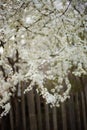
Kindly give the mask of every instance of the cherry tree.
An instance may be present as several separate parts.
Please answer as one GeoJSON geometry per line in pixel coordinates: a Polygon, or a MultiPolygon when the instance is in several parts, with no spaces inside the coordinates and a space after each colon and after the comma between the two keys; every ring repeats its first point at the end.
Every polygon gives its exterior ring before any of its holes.
{"type": "Polygon", "coordinates": [[[38,93],[43,97],[50,106],[59,106],[61,102],[63,102],[70,97],[70,92],[72,88],[71,78],[72,76],[81,77],[84,75],[87,75],[87,4],[86,0],[79,1],[77,0],[19,0],[0,0],[0,107],[5,110],[1,114],[1,116],[6,115],[10,109],[10,100],[11,96],[13,96],[20,85],[21,82],[25,82],[28,84],[24,92],[25,93],[35,88],[38,93]]]}

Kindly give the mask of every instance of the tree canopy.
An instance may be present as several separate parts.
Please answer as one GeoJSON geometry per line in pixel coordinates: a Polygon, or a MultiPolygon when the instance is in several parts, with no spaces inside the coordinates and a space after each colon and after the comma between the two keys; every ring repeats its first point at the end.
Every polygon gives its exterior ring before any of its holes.
{"type": "Polygon", "coordinates": [[[5,1],[0,0],[0,106],[5,109],[1,115],[5,114],[9,111],[10,107],[10,103],[9,102],[12,95],[14,94],[21,82],[26,82],[28,85],[24,92],[29,91],[34,87],[41,96],[46,99],[46,102],[53,106],[59,106],[60,103],[65,101],[69,96],[72,86],[69,78],[73,75],[77,77],[80,77],[87,74],[87,4],[86,0],[55,0],[9,0],[5,1]]]}

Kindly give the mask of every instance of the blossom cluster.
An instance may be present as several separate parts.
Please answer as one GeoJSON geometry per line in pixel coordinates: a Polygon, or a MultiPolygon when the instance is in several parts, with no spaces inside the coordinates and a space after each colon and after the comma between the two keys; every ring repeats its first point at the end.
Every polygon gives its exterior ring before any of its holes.
{"type": "Polygon", "coordinates": [[[11,0],[0,2],[0,7],[1,5],[0,12],[0,47],[1,45],[0,52],[0,106],[5,109],[4,113],[8,112],[10,108],[10,98],[16,90],[21,81],[25,82],[29,81],[27,88],[24,92],[29,91],[34,87],[35,87],[38,93],[42,95],[42,96],[46,101],[48,103],[52,106],[59,106],[61,102],[63,102],[69,97],[72,86],[69,75],[73,75],[79,77],[83,75],[87,75],[87,35],[86,37],[87,31],[87,4],[84,0],[84,2],[80,3],[78,1],[74,2],[65,0],[56,0],[52,1],[48,0],[40,1],[36,0],[25,0],[27,1],[19,0],[11,0]]]}

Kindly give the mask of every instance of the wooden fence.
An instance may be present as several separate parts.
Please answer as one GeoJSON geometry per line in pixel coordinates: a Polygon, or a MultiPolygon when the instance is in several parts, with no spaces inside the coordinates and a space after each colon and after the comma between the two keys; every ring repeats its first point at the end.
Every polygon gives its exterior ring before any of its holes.
{"type": "Polygon", "coordinates": [[[64,103],[58,108],[54,107],[55,108],[50,108],[49,105],[45,104],[44,100],[35,92],[37,91],[31,91],[25,95],[23,94],[23,90],[24,88],[22,86],[21,97],[14,97],[16,98],[11,100],[12,107],[9,114],[1,119],[0,120],[0,130],[87,130],[87,87],[84,87],[84,89],[82,91],[71,94],[71,98],[64,103]]]}

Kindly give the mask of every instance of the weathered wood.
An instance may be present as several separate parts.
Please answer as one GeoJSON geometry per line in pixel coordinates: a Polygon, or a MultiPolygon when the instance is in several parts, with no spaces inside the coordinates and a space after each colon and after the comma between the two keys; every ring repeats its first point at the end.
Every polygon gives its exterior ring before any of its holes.
{"type": "MultiPolygon", "coordinates": [[[[9,118],[6,118],[0,119],[0,130],[8,130],[6,129],[13,130],[59,130],[57,129],[62,130],[87,130],[87,92],[87,88],[84,88],[81,92],[73,94],[72,95],[70,99],[65,103],[61,104],[61,107],[59,108],[53,107],[55,108],[49,108],[49,104],[48,106],[42,98],[41,100],[39,96],[36,92],[31,91],[26,94],[26,97],[23,92],[25,87],[25,85],[22,81],[21,86],[21,102],[18,102],[18,98],[16,94],[16,97],[11,101],[12,107],[10,111],[9,118]],[[9,123],[7,124],[6,125],[6,121],[8,122],[9,119],[9,123]]],[[[78,83],[77,85],[79,85],[78,83]]]]}
{"type": "Polygon", "coordinates": [[[11,130],[14,130],[14,120],[12,108],[11,108],[9,116],[10,120],[10,124],[11,130]]]}
{"type": "Polygon", "coordinates": [[[49,117],[49,108],[48,104],[44,103],[45,105],[45,117],[46,129],[44,130],[50,130],[50,126],[49,117]]]}
{"type": "Polygon", "coordinates": [[[2,130],[2,123],[0,118],[0,129],[2,130]]]}
{"type": "Polygon", "coordinates": [[[69,116],[70,126],[70,130],[76,130],[76,126],[75,113],[74,107],[73,96],[71,96],[70,100],[68,102],[69,112],[69,116]]]}
{"type": "Polygon", "coordinates": [[[29,117],[30,125],[30,130],[37,130],[37,124],[36,120],[35,107],[34,96],[33,91],[31,91],[27,94],[28,108],[29,117]]]}
{"type": "Polygon", "coordinates": [[[87,130],[87,124],[86,113],[86,109],[85,104],[83,90],[81,93],[82,103],[82,107],[83,117],[84,129],[85,130],[87,130]]]}
{"type": "Polygon", "coordinates": [[[0,117],[0,130],[4,130],[4,126],[3,121],[0,117]]]}
{"type": "Polygon", "coordinates": [[[19,130],[20,128],[20,117],[19,110],[19,106],[17,98],[16,97],[15,103],[15,107],[14,105],[15,109],[15,125],[14,125],[16,130],[19,130]]]}
{"type": "Polygon", "coordinates": [[[76,121],[77,125],[78,130],[81,130],[81,121],[80,110],[79,97],[77,96],[79,96],[77,92],[75,96],[76,104],[76,109],[75,107],[76,113],[76,115],[77,119],[76,117],[77,123],[76,121]]]}
{"type": "Polygon", "coordinates": [[[37,111],[37,115],[38,127],[39,130],[42,130],[42,120],[41,109],[40,100],[40,96],[36,93],[35,92],[36,96],[35,95],[36,99],[36,103],[37,111]]]}
{"type": "Polygon", "coordinates": [[[53,130],[58,130],[58,126],[56,125],[58,125],[57,118],[57,114],[56,107],[51,108],[53,109],[53,128],[54,126],[53,130]]]}
{"type": "Polygon", "coordinates": [[[82,80],[82,85],[84,86],[83,89],[84,101],[85,105],[85,109],[86,115],[85,115],[87,119],[87,108],[86,110],[87,106],[87,78],[85,79],[84,77],[82,80]]]}
{"type": "Polygon", "coordinates": [[[62,103],[61,105],[62,117],[63,130],[67,130],[67,121],[66,112],[66,108],[65,103],[62,103]]]}
{"type": "Polygon", "coordinates": [[[25,101],[25,97],[24,92],[25,86],[26,84],[22,82],[21,83],[21,103],[22,115],[23,126],[23,130],[26,130],[26,114],[25,101]]]}
{"type": "Polygon", "coordinates": [[[86,108],[87,106],[87,84],[84,89],[86,101],[86,108]]]}

